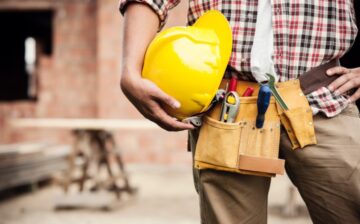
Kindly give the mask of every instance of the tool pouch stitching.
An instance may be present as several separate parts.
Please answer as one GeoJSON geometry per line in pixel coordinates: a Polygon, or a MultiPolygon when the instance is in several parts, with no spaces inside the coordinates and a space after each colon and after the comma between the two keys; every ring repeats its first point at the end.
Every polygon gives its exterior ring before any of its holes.
{"type": "Polygon", "coordinates": [[[278,88],[278,90],[284,99],[289,109],[285,111],[277,104],[278,113],[280,117],[281,122],[285,129],[292,145],[293,149],[303,148],[308,145],[317,144],[314,127],[312,111],[306,97],[300,88],[298,80],[292,80],[288,82],[288,85],[278,88]]]}
{"type": "Polygon", "coordinates": [[[237,122],[233,123],[226,123],[216,120],[216,112],[210,115],[206,115],[203,119],[203,125],[201,128],[199,137],[196,148],[195,157],[195,168],[201,169],[205,168],[209,168],[234,172],[264,176],[273,176],[277,173],[283,173],[283,161],[278,159],[280,135],[280,122],[274,101],[269,108],[272,112],[271,119],[265,119],[264,127],[260,129],[255,128],[256,113],[253,112],[257,109],[256,102],[257,97],[241,97],[240,102],[240,111],[238,117],[237,122]],[[263,164],[259,164],[259,170],[255,167],[245,167],[239,164],[239,159],[249,161],[255,160],[261,163],[262,157],[264,160],[263,164]],[[268,165],[270,172],[266,171],[268,165]]]}

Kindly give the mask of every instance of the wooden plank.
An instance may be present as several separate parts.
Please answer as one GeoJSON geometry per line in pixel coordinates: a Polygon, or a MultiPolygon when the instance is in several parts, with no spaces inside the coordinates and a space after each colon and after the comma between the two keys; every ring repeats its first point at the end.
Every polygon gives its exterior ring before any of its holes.
{"type": "Polygon", "coordinates": [[[20,144],[4,145],[0,146],[0,190],[24,184],[37,182],[50,177],[55,173],[66,170],[68,167],[68,157],[71,152],[70,146],[64,145],[51,145],[47,143],[27,143],[25,144],[20,144]]]}
{"type": "Polygon", "coordinates": [[[0,158],[11,157],[16,157],[20,155],[21,154],[26,155],[38,153],[39,151],[43,150],[43,148],[50,145],[49,143],[39,142],[30,143],[32,142],[28,143],[12,144],[0,145],[0,158]]]}
{"type": "Polygon", "coordinates": [[[50,10],[55,8],[57,4],[55,0],[16,0],[18,1],[10,0],[1,0],[0,3],[0,9],[3,10],[50,10]]]}
{"type": "MultiPolygon", "coordinates": [[[[0,10],[12,10],[17,11],[17,10],[21,11],[28,10],[54,10],[63,5],[63,4],[75,2],[80,3],[89,3],[89,1],[89,0],[37,0],[0,0],[0,10]]],[[[95,2],[95,0],[91,0],[90,1],[95,2]]]]}
{"type": "Polygon", "coordinates": [[[0,179],[3,175],[7,175],[7,174],[12,172],[17,173],[15,172],[20,172],[23,170],[30,170],[39,167],[43,166],[50,163],[55,163],[59,161],[66,161],[66,157],[64,155],[63,157],[47,158],[40,158],[37,160],[29,161],[23,162],[25,163],[17,164],[15,163],[14,165],[2,166],[0,168],[0,179]]]}
{"type": "Polygon", "coordinates": [[[2,190],[11,187],[17,186],[28,183],[32,183],[40,181],[45,179],[51,177],[51,175],[57,172],[66,170],[67,168],[67,163],[65,162],[59,162],[57,163],[49,164],[45,166],[40,167],[39,169],[35,169],[23,170],[22,171],[15,174],[11,172],[8,176],[0,177],[0,190],[2,190]]]}
{"type": "Polygon", "coordinates": [[[71,147],[66,145],[62,145],[64,146],[50,146],[42,148],[41,151],[37,150],[38,151],[32,150],[33,151],[26,153],[28,154],[23,153],[19,153],[9,154],[11,155],[7,154],[0,153],[0,171],[1,169],[5,169],[8,167],[25,165],[29,163],[34,163],[49,160],[54,158],[63,157],[67,157],[71,152],[71,147]]]}
{"type": "Polygon", "coordinates": [[[73,129],[98,130],[104,130],[102,129],[111,130],[162,130],[156,124],[144,119],[68,119],[64,118],[44,119],[26,118],[21,119],[12,119],[8,121],[11,126],[17,128],[23,128],[27,127],[38,128],[68,129],[75,130],[73,129]]]}

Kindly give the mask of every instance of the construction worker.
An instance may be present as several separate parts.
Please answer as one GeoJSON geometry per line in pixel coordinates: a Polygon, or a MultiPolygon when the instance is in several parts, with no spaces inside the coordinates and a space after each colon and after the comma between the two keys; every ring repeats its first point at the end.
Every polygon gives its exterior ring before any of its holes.
{"type": "MultiPolygon", "coordinates": [[[[233,50],[225,76],[229,73],[236,74],[240,80],[258,81],[262,74],[269,72],[277,75],[279,83],[298,78],[308,71],[343,55],[351,46],[357,34],[352,0],[296,1],[263,0],[213,1],[207,0],[201,1],[191,0],[189,6],[188,21],[191,25],[205,12],[211,9],[216,9],[222,12],[230,22],[233,32],[233,50]]],[[[286,161],[286,169],[289,177],[298,189],[308,208],[313,223],[360,223],[360,124],[359,113],[353,102],[360,98],[360,68],[350,69],[340,66],[335,66],[325,71],[329,77],[338,76],[334,81],[313,91],[306,96],[312,109],[318,144],[306,146],[304,149],[292,150],[288,135],[281,134],[280,154],[286,161]]],[[[153,83],[141,77],[141,73],[146,49],[160,28],[164,25],[168,11],[176,5],[179,1],[165,0],[120,0],[120,9],[124,16],[124,29],[121,88],[125,95],[143,115],[168,131],[190,130],[190,148],[194,150],[198,129],[191,125],[174,119],[165,112],[162,105],[179,108],[180,104],[177,100],[166,94],[153,83]]],[[[196,187],[199,192],[202,223],[267,223],[267,197],[271,178],[206,169],[195,172],[196,187]]]]}

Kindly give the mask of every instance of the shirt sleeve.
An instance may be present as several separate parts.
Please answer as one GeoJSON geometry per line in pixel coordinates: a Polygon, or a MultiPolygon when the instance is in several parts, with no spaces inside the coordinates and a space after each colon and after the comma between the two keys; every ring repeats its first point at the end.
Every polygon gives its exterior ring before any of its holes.
{"type": "Polygon", "coordinates": [[[124,14],[129,3],[142,3],[147,5],[158,15],[160,22],[159,31],[164,26],[167,18],[168,12],[171,9],[177,5],[180,1],[181,0],[120,0],[119,3],[119,8],[122,15],[124,15],[124,14]]]}

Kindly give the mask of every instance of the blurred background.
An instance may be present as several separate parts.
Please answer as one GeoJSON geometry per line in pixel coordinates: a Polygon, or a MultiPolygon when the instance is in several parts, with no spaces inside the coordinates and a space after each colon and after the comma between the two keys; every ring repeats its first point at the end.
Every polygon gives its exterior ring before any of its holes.
{"type": "MultiPolygon", "coordinates": [[[[127,100],[119,89],[122,21],[117,0],[0,0],[0,7],[0,224],[49,224],[66,223],[70,224],[111,223],[200,223],[197,195],[193,186],[191,164],[191,154],[186,151],[186,132],[172,133],[164,131],[144,119],[127,100]]],[[[269,223],[311,223],[302,200],[285,175],[273,179],[269,199],[269,223]]],[[[187,4],[184,0],[178,7],[171,11],[166,27],[185,24],[187,4]]],[[[344,65],[351,67],[359,66],[359,42],[356,42],[353,49],[343,60],[344,65]]]]}

